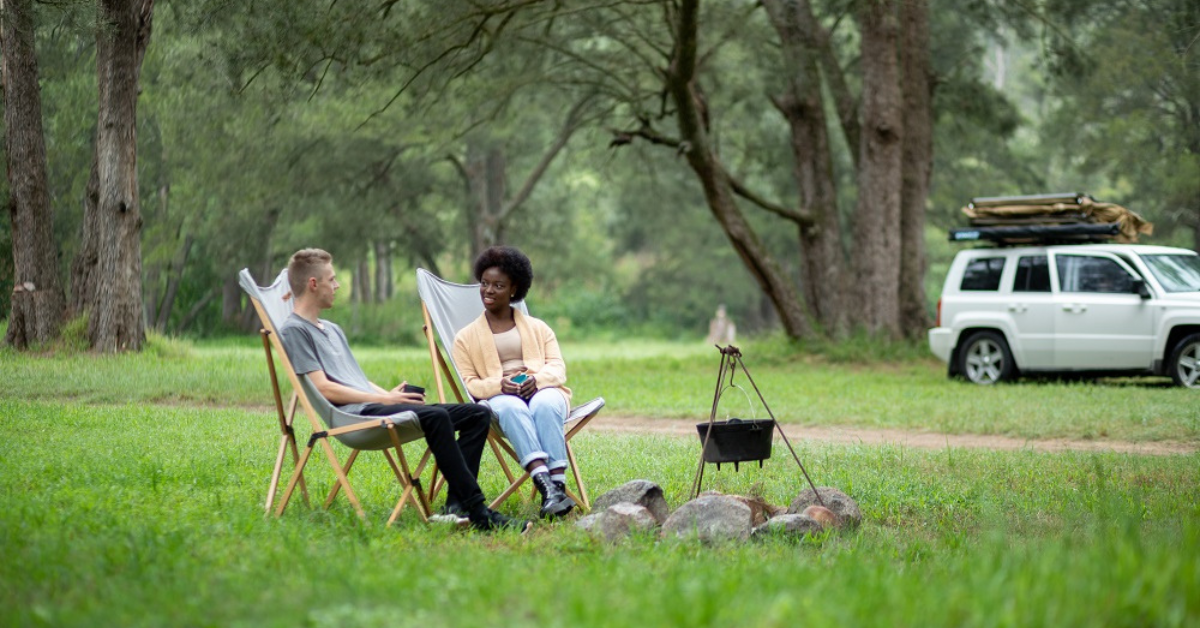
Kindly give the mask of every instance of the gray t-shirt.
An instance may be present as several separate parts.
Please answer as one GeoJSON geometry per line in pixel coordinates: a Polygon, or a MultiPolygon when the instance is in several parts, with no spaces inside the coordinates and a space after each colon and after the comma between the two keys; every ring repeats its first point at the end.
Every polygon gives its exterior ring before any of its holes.
{"type": "MultiPolygon", "coordinates": [[[[301,375],[320,370],[324,372],[328,379],[357,390],[370,393],[376,392],[369,380],[351,353],[346,337],[340,327],[334,323],[321,319],[322,329],[293,312],[279,329],[282,342],[296,374],[301,375]]],[[[356,403],[339,406],[345,412],[358,413],[368,404],[356,403]]]]}

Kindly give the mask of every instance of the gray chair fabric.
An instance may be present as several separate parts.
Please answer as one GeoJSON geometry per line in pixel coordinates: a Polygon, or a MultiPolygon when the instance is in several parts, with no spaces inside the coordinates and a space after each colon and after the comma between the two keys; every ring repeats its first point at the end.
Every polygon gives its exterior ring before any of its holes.
{"type": "MultiPolygon", "coordinates": [[[[344,412],[331,404],[315,387],[306,375],[297,375],[304,394],[327,428],[332,429],[369,421],[378,423],[385,421],[392,423],[401,443],[422,439],[424,435],[415,413],[408,411],[388,416],[366,416],[344,412]]],[[[270,332],[277,335],[280,327],[293,310],[292,296],[286,267],[270,286],[260,287],[246,268],[239,272],[239,283],[243,290],[261,303],[270,320],[270,332]]],[[[390,448],[393,444],[387,430],[363,430],[335,436],[337,440],[349,447],[362,450],[377,450],[390,448]]],[[[289,358],[286,368],[291,369],[289,358]]]]}
{"type": "MultiPolygon", "coordinates": [[[[484,311],[477,284],[462,284],[447,281],[422,268],[417,268],[417,286],[420,297],[425,304],[446,358],[450,365],[460,390],[469,395],[453,360],[453,341],[458,332],[476,319],[484,311]]],[[[572,408],[566,420],[568,424],[593,414],[604,406],[604,398],[598,397],[582,405],[572,408]]],[[[527,303],[523,300],[513,305],[528,316],[527,303]]]]}

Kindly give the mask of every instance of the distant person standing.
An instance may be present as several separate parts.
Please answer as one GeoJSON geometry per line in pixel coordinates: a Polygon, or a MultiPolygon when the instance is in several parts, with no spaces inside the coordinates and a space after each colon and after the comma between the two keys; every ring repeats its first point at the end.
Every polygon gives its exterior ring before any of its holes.
{"type": "Polygon", "coordinates": [[[710,321],[709,327],[709,331],[706,341],[709,344],[724,345],[729,345],[736,341],[736,326],[732,320],[727,317],[726,308],[725,304],[720,304],[717,309],[715,318],[710,321]]]}

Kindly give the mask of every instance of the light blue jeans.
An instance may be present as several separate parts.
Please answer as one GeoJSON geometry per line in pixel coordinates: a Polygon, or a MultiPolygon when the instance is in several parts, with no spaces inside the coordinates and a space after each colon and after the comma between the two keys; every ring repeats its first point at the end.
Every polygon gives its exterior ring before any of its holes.
{"type": "Polygon", "coordinates": [[[548,388],[536,392],[527,405],[519,396],[503,394],[488,399],[487,403],[498,417],[501,429],[517,453],[520,465],[524,470],[533,460],[546,459],[548,468],[552,471],[565,469],[568,465],[564,432],[564,426],[569,410],[565,396],[556,388],[548,388]]]}

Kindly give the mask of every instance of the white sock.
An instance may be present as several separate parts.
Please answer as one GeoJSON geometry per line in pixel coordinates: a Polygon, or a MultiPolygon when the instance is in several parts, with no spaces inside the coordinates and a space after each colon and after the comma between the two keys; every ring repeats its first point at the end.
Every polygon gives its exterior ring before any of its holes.
{"type": "Polygon", "coordinates": [[[565,473],[561,470],[556,470],[551,476],[552,481],[560,483],[565,484],[566,480],[565,473]]]}
{"type": "Polygon", "coordinates": [[[548,468],[543,464],[536,467],[530,471],[530,477],[534,476],[540,473],[549,473],[548,468]]]}

